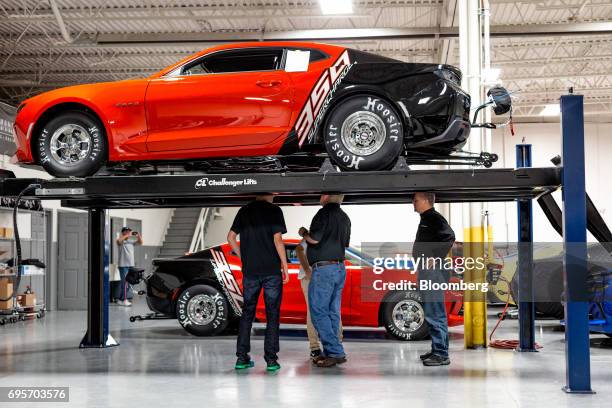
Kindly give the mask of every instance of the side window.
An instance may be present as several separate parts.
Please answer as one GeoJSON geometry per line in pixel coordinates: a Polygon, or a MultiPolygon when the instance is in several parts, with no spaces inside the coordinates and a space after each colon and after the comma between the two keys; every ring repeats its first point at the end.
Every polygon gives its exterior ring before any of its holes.
{"type": "Polygon", "coordinates": [[[254,71],[270,71],[279,69],[282,61],[283,52],[282,49],[268,48],[261,48],[257,49],[249,49],[225,51],[219,52],[196,61],[184,67],[182,71],[182,75],[194,75],[212,73],[247,72],[254,71]]]}
{"type": "Polygon", "coordinates": [[[297,254],[296,247],[294,246],[290,246],[286,245],[286,254],[288,263],[295,264],[299,264],[299,260],[297,254]]]}

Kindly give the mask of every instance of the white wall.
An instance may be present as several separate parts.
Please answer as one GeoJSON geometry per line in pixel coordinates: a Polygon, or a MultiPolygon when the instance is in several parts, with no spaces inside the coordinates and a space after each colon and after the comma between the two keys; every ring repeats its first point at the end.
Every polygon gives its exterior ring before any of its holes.
{"type": "MultiPolygon", "coordinates": [[[[112,216],[142,220],[142,232],[145,245],[158,246],[162,244],[167,225],[172,212],[170,209],[149,209],[145,210],[137,209],[123,209],[121,210],[109,210],[110,216],[112,216]]],[[[33,169],[16,166],[10,163],[10,157],[4,155],[0,155],[0,168],[13,171],[17,177],[24,178],[37,178],[48,179],[53,178],[45,172],[33,169]]],[[[56,214],[57,210],[68,211],[81,211],[73,209],[61,207],[60,201],[52,200],[46,200],[42,202],[45,209],[52,209],[54,214],[54,220],[57,220],[56,214]]],[[[57,242],[57,222],[53,221],[53,240],[57,242]]]]}
{"type": "MultiPolygon", "coordinates": [[[[410,204],[404,205],[355,205],[343,207],[352,220],[352,245],[360,247],[362,242],[413,241],[418,223],[418,217],[410,204]]],[[[612,227],[612,124],[587,123],[585,128],[586,150],[586,184],[589,194],[609,226],[612,227]]],[[[523,142],[532,144],[533,162],[534,167],[551,167],[550,159],[561,152],[560,124],[551,123],[547,124],[515,124],[516,135],[512,137],[507,129],[493,131],[493,150],[500,155],[500,160],[495,167],[515,168],[515,145],[523,142]]],[[[489,219],[493,226],[493,239],[499,242],[517,242],[517,209],[515,201],[510,203],[488,203],[489,219]]],[[[302,207],[283,207],[289,238],[296,238],[298,228],[303,225],[308,226],[318,207],[306,206],[302,207]]],[[[207,244],[213,245],[225,241],[227,233],[237,209],[223,207],[219,212],[221,216],[212,221],[207,238],[207,244]]],[[[539,242],[557,242],[562,239],[550,225],[540,209],[538,204],[534,201],[534,241],[539,242]]],[[[451,223],[459,240],[463,238],[462,213],[462,204],[451,204],[451,223]]],[[[554,194],[560,206],[561,202],[560,191],[554,194]]]]}

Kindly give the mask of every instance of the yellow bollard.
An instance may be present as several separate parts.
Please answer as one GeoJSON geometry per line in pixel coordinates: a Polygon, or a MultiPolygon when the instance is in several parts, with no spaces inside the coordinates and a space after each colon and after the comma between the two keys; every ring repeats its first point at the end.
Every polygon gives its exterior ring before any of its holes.
{"type": "MultiPolygon", "coordinates": [[[[478,291],[464,291],[464,346],[471,349],[487,347],[487,318],[486,293],[478,291]]],[[[470,257],[474,259],[478,257],[485,259],[485,226],[480,226],[464,228],[464,258],[470,257]]],[[[466,269],[464,277],[464,282],[482,283],[486,281],[486,268],[478,268],[476,263],[475,267],[470,269],[466,269]]],[[[487,230],[492,237],[491,226],[488,226],[487,230]]]]}

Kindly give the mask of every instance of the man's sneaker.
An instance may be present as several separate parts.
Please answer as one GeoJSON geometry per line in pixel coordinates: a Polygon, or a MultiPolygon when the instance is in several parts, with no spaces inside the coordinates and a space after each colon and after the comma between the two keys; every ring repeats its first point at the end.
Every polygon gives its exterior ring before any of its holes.
{"type": "Polygon", "coordinates": [[[277,371],[281,368],[280,364],[276,361],[269,361],[271,362],[267,362],[267,366],[266,370],[269,372],[273,372],[277,371]]]}
{"type": "Polygon", "coordinates": [[[447,357],[442,357],[434,354],[434,355],[423,361],[423,365],[426,366],[438,366],[449,365],[451,360],[447,357]]]}
{"type": "Polygon", "coordinates": [[[130,301],[126,300],[120,300],[119,302],[118,300],[118,305],[123,306],[132,306],[132,303],[130,301]]]}
{"type": "Polygon", "coordinates": [[[317,349],[313,350],[311,350],[310,355],[310,360],[314,362],[321,357],[322,353],[321,354],[321,350],[317,349]]]}
{"type": "Polygon", "coordinates": [[[246,369],[254,367],[254,361],[250,359],[251,358],[247,359],[238,358],[235,365],[235,369],[237,370],[246,369]]]}
{"type": "Polygon", "coordinates": [[[433,352],[429,351],[431,352],[428,352],[419,356],[421,361],[427,360],[429,358],[433,355],[433,352]]]}

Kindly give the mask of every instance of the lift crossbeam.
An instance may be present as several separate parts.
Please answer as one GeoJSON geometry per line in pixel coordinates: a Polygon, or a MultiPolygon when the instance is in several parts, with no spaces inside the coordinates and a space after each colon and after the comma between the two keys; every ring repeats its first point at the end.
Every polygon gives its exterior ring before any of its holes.
{"type": "Polygon", "coordinates": [[[132,176],[102,176],[79,179],[5,179],[2,184],[1,196],[16,196],[29,185],[36,184],[41,186],[23,197],[30,198],[61,200],[63,206],[79,208],[159,208],[163,207],[236,206],[251,200],[254,194],[268,192],[277,194],[276,203],[282,205],[318,203],[318,197],[321,192],[337,192],[346,194],[344,204],[408,203],[410,195],[416,191],[431,191],[436,193],[437,202],[483,202],[523,200],[536,198],[559,188],[561,183],[560,168],[545,168],[450,170],[399,170],[380,172],[336,172],[208,174],[132,176]]]}

